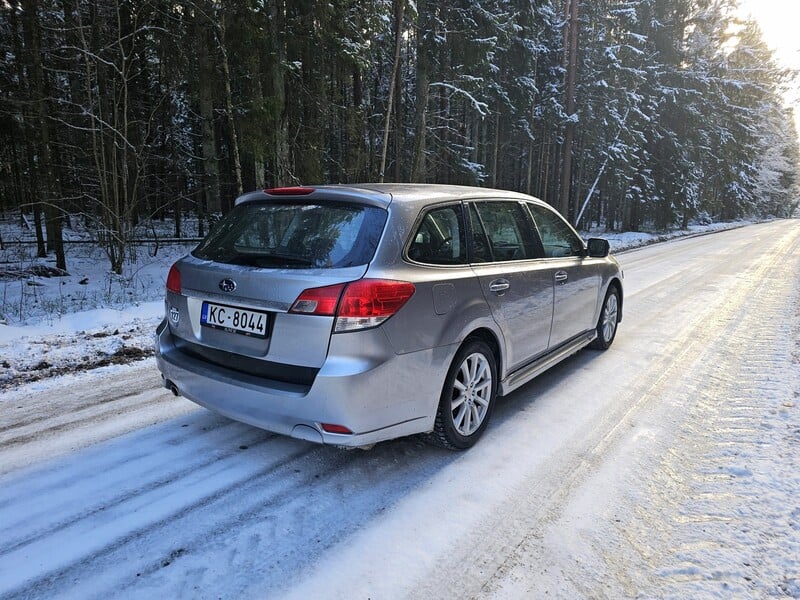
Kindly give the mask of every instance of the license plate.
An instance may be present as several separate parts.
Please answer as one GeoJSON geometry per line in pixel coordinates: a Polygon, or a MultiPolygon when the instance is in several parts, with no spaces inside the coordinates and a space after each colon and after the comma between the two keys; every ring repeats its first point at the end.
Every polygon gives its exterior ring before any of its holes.
{"type": "Polygon", "coordinates": [[[203,302],[201,313],[201,325],[230,332],[254,337],[267,338],[268,313],[227,305],[223,305],[209,302],[203,302]]]}

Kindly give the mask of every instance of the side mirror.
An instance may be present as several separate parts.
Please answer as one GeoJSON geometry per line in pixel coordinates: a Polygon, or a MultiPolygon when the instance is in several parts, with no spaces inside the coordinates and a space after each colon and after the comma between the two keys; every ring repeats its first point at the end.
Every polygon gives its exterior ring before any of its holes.
{"type": "Polygon", "coordinates": [[[602,258],[607,257],[610,252],[610,247],[609,243],[606,239],[598,238],[590,238],[587,243],[587,252],[589,257],[602,258]]]}

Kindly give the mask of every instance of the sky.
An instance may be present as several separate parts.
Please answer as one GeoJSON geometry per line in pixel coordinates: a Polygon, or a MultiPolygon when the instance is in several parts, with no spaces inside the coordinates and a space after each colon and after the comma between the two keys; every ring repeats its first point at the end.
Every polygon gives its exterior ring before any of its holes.
{"type": "MultiPolygon", "coordinates": [[[[800,70],[800,36],[797,30],[797,23],[800,16],[800,0],[739,0],[739,5],[744,16],[750,15],[758,21],[768,46],[775,52],[775,57],[780,65],[790,68],[800,70]]],[[[795,121],[800,120],[800,77],[792,90],[787,96],[787,101],[795,107],[795,121]]]]}
{"type": "MultiPolygon", "coordinates": [[[[765,41],[774,52],[779,64],[786,67],[800,70],[800,33],[798,33],[797,24],[800,17],[800,0],[739,0],[741,11],[744,16],[750,15],[756,19],[762,29],[765,41]]],[[[792,89],[787,92],[786,97],[787,104],[795,109],[795,126],[800,132],[800,77],[792,89]]]]}
{"type": "Polygon", "coordinates": [[[800,37],[797,30],[797,21],[800,16],[800,0],[738,0],[744,15],[750,14],[757,20],[763,31],[766,42],[774,50],[779,61],[784,65],[788,67],[800,68],[800,37]]]}

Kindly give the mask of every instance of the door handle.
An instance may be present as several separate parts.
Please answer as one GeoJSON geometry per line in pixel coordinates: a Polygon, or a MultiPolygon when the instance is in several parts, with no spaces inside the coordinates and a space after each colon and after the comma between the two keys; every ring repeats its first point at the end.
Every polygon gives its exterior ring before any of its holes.
{"type": "Polygon", "coordinates": [[[510,288],[510,284],[508,280],[500,278],[492,281],[489,285],[489,290],[494,293],[500,295],[504,292],[510,288]]]}
{"type": "Polygon", "coordinates": [[[554,278],[555,282],[563,284],[568,280],[568,276],[567,272],[562,270],[555,273],[554,278]]]}

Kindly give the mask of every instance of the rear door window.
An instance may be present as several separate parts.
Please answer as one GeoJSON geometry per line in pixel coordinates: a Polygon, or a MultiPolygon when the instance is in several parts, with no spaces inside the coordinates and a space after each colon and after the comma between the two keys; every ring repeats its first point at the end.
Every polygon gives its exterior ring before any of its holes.
{"type": "Polygon", "coordinates": [[[244,203],[238,206],[219,222],[215,228],[193,254],[199,258],[218,262],[270,268],[342,268],[366,264],[372,259],[387,218],[386,211],[378,207],[341,204],[244,203]]]}
{"type": "Polygon", "coordinates": [[[531,219],[520,203],[511,201],[470,202],[470,222],[472,233],[472,262],[499,262],[540,258],[540,254],[531,219]]]}

